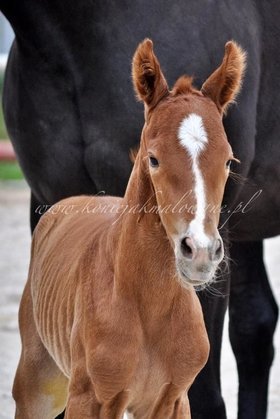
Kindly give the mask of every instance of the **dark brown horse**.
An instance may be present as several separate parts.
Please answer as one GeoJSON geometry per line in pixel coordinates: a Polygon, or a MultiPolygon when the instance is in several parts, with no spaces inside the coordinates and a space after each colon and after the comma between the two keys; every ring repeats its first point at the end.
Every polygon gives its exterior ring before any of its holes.
{"type": "MultiPolygon", "coordinates": [[[[242,161],[239,166],[233,164],[232,169],[247,179],[246,183],[229,182],[226,190],[222,224],[230,231],[230,256],[235,262],[231,267],[230,318],[230,335],[238,365],[240,386],[239,397],[239,418],[249,419],[264,418],[266,414],[267,395],[269,371],[273,356],[272,340],[277,318],[277,308],[271,291],[263,262],[262,240],[280,233],[279,215],[280,199],[276,193],[279,183],[279,120],[278,115],[280,84],[279,70],[280,10],[278,1],[262,2],[258,0],[213,2],[209,1],[179,0],[173,2],[159,1],[94,1],[84,0],[78,1],[46,0],[39,1],[0,0],[1,9],[13,26],[16,36],[10,55],[6,75],[4,95],[4,109],[7,126],[21,165],[32,191],[31,221],[33,229],[43,209],[35,211],[39,205],[49,205],[67,196],[104,190],[107,194],[122,195],[130,172],[129,149],[135,146],[140,135],[142,108],[135,103],[130,87],[130,58],[137,43],[148,35],[156,42],[158,55],[170,83],[174,83],[178,76],[186,71],[197,76],[195,83],[199,86],[220,62],[223,45],[229,39],[235,39],[248,52],[248,67],[243,89],[237,105],[231,108],[225,121],[226,132],[235,155],[242,161]],[[246,207],[252,196],[261,190],[261,195],[246,207]]],[[[209,362],[192,387],[190,395],[194,418],[225,418],[225,407],[220,393],[219,364],[222,327],[227,298],[214,298],[205,293],[200,294],[211,343],[211,352],[209,362]]],[[[228,295],[229,277],[225,275],[226,282],[221,282],[220,289],[224,295],[228,295]]]]}

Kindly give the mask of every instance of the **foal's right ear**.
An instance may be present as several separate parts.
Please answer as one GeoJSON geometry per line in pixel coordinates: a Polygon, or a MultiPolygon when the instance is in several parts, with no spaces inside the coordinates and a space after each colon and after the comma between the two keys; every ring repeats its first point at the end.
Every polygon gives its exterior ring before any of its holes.
{"type": "Polygon", "coordinates": [[[145,105],[148,109],[154,107],[163,97],[169,93],[168,86],[161,70],[160,65],[153,51],[153,43],[150,39],[146,39],[141,43],[140,43],[134,55],[132,65],[132,75],[135,92],[140,101],[144,101],[145,105]]]}
{"type": "Polygon", "coordinates": [[[246,54],[239,45],[232,41],[228,41],[225,46],[225,52],[223,60],[219,68],[214,71],[204,83],[201,90],[204,95],[212,99],[221,113],[225,112],[230,103],[234,101],[241,87],[243,77],[246,65],[246,54]]]}

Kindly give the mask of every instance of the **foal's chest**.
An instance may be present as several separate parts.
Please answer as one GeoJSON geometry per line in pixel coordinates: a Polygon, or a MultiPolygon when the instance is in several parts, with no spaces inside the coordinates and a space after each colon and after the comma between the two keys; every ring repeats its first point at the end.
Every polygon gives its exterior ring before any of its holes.
{"type": "Polygon", "coordinates": [[[144,341],[140,351],[139,362],[131,387],[133,396],[131,402],[132,410],[145,409],[150,410],[161,393],[165,385],[171,383],[177,386],[183,392],[189,388],[196,376],[206,363],[209,351],[209,345],[201,311],[199,306],[198,315],[192,318],[182,315],[180,319],[176,317],[167,321],[159,334],[155,334],[152,339],[144,341]]]}

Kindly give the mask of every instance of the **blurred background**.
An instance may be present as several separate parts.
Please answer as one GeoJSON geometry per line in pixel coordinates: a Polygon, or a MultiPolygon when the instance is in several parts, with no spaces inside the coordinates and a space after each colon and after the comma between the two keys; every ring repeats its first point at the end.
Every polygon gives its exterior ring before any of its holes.
{"type": "MultiPolygon", "coordinates": [[[[13,32],[9,24],[0,13],[0,95],[1,99],[0,114],[0,245],[0,419],[10,419],[14,417],[14,405],[11,395],[12,383],[20,352],[20,341],[17,323],[17,315],[20,298],[27,274],[29,258],[30,239],[29,216],[29,190],[18,164],[6,131],[2,109],[2,94],[4,74],[9,50],[13,40],[13,32]]],[[[222,388],[227,407],[228,419],[236,419],[237,415],[236,409],[237,401],[237,378],[235,362],[228,339],[228,318],[226,318],[224,333],[224,341],[222,353],[222,388]]],[[[268,419],[279,419],[280,405],[280,328],[278,324],[275,340],[276,354],[272,371],[270,385],[268,419]]],[[[280,237],[265,241],[265,258],[272,285],[277,301],[280,302],[280,237]]]]}
{"type": "Polygon", "coordinates": [[[13,30],[8,22],[0,12],[0,96],[1,100],[0,113],[0,180],[22,179],[23,176],[14,155],[13,150],[9,141],[8,140],[8,135],[6,131],[3,115],[2,106],[2,95],[4,75],[6,65],[9,51],[14,38],[13,30]]]}

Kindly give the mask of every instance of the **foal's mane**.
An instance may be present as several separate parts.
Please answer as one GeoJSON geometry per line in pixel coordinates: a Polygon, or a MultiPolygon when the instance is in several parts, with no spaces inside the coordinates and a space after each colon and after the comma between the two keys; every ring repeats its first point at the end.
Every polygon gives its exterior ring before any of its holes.
{"type": "Polygon", "coordinates": [[[130,161],[134,164],[138,153],[139,151],[139,146],[140,145],[136,146],[135,147],[130,149],[129,151],[129,155],[130,161]]]}
{"type": "Polygon", "coordinates": [[[198,96],[203,96],[203,94],[193,86],[193,77],[186,75],[182,75],[182,76],[178,78],[174,85],[172,90],[171,93],[172,96],[176,96],[184,94],[194,94],[198,96]]]}

